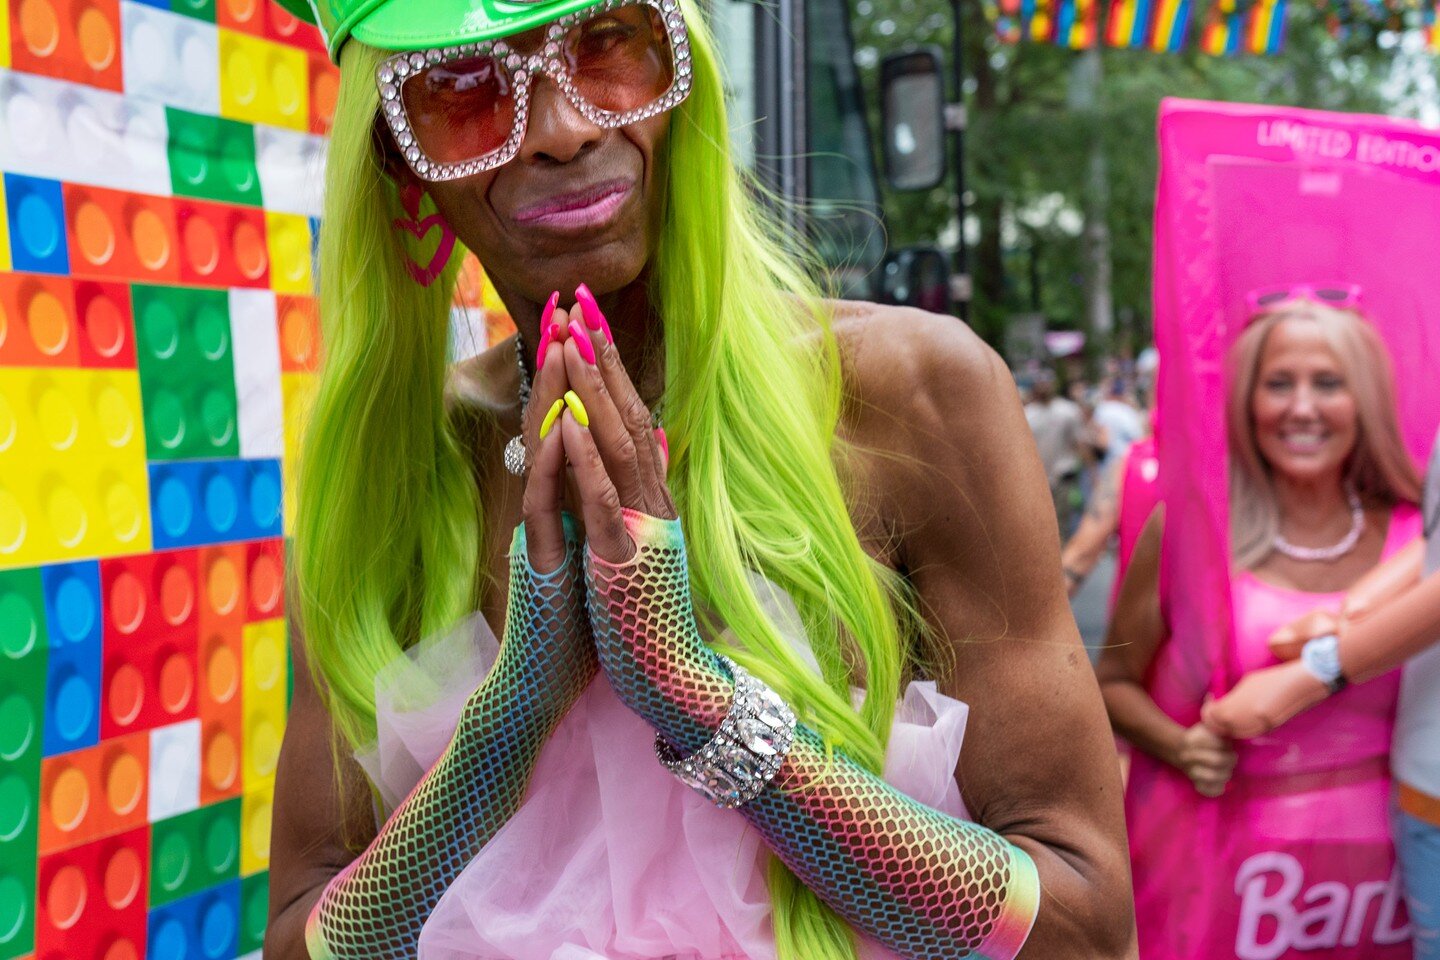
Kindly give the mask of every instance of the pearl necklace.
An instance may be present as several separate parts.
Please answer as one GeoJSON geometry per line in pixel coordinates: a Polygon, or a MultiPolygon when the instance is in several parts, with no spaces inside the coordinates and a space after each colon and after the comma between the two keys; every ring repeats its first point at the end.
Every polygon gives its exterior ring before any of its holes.
{"type": "Polygon", "coordinates": [[[1292,544],[1277,532],[1272,540],[1273,548],[1288,557],[1300,561],[1332,561],[1346,555],[1354,549],[1365,528],[1365,517],[1359,498],[1353,487],[1347,485],[1346,492],[1347,500],[1351,510],[1351,527],[1347,534],[1338,542],[1328,547],[1303,547],[1292,544]]]}

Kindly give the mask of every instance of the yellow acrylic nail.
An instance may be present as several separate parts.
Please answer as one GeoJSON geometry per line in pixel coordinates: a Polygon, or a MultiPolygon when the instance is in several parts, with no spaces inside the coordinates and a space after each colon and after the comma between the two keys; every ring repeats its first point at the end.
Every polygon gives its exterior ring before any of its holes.
{"type": "Polygon", "coordinates": [[[583,427],[588,427],[588,414],[584,405],[579,396],[572,390],[565,393],[563,398],[565,403],[569,408],[578,423],[583,427]]]}
{"type": "Polygon", "coordinates": [[[565,405],[565,401],[561,399],[557,399],[547,413],[542,422],[539,435],[542,440],[546,437],[565,405]]]}

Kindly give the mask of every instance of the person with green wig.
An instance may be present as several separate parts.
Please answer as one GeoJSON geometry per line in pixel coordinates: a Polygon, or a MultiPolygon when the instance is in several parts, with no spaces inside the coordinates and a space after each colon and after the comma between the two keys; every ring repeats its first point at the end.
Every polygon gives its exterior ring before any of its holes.
{"type": "Polygon", "coordinates": [[[311,0],[341,81],[328,162],[319,269],[324,357],[299,456],[292,579],[296,685],[275,788],[266,960],[393,958],[555,960],[1134,957],[1134,922],[1117,765],[1098,690],[1066,603],[1046,481],[1008,372],[997,357],[953,317],[821,298],[812,260],[763,213],[732,161],[719,64],[692,0],[311,0]],[[518,336],[458,362],[448,346],[458,244],[475,254],[516,323],[518,336]]]}

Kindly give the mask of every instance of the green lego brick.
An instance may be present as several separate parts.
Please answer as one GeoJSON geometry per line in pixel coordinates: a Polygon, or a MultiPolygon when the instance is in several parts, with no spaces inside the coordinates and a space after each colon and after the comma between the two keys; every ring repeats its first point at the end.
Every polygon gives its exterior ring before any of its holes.
{"type": "MultiPolygon", "coordinates": [[[[48,644],[40,572],[37,568],[0,572],[0,878],[28,874],[27,888],[32,887],[38,839],[39,793],[48,644]]],[[[11,884],[0,881],[0,926],[0,957],[7,956],[12,943],[3,936],[19,919],[19,903],[11,884]]]]}
{"type": "Polygon", "coordinates": [[[151,460],[174,460],[239,456],[238,415],[227,294],[224,290],[136,285],[132,289],[137,338],[137,356],[146,426],[147,457],[151,460]]]}
{"type": "MultiPolygon", "coordinates": [[[[242,122],[170,108],[166,108],[169,135],[168,150],[173,192],[178,195],[256,206],[262,205],[261,187],[257,164],[253,126],[242,122]]],[[[174,0],[181,4],[191,0],[174,0]]]]}
{"type": "Polygon", "coordinates": [[[261,949],[268,918],[269,877],[267,871],[241,879],[239,954],[243,955],[261,949]]]}
{"type": "Polygon", "coordinates": [[[171,11],[213,24],[216,20],[216,7],[215,0],[170,0],[171,11]]]}
{"type": "Polygon", "coordinates": [[[151,844],[150,906],[159,906],[239,877],[239,834],[240,800],[235,798],[152,824],[151,844]]]}
{"type": "Polygon", "coordinates": [[[28,954],[34,950],[34,926],[36,902],[35,894],[37,877],[36,862],[33,857],[25,864],[15,865],[0,864],[0,960],[8,960],[28,954]]]}

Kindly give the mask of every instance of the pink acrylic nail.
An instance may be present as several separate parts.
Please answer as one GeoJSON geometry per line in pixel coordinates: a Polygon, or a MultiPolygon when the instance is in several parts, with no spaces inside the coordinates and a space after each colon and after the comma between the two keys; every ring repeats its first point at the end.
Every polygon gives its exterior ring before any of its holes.
{"type": "Polygon", "coordinates": [[[553,315],[558,306],[559,292],[554,291],[542,311],[540,319],[540,341],[537,351],[535,364],[537,372],[542,368],[546,351],[555,334],[555,324],[553,320],[553,315]]]}
{"type": "Polygon", "coordinates": [[[609,343],[614,344],[613,335],[609,326],[592,293],[586,284],[582,283],[576,290],[576,298],[581,308],[581,314],[585,324],[591,329],[601,332],[609,343]]]}
{"type": "Polygon", "coordinates": [[[590,341],[588,335],[582,334],[572,338],[582,358],[592,366],[596,365],[596,358],[593,345],[590,341]]]}
{"type": "Polygon", "coordinates": [[[542,311],[540,319],[540,325],[542,331],[546,330],[551,325],[554,312],[557,308],[559,299],[559,290],[553,292],[542,311]]]}
{"type": "Polygon", "coordinates": [[[655,436],[661,447],[664,458],[664,463],[667,469],[670,458],[670,454],[667,435],[663,427],[657,427],[654,432],[655,436]]]}

